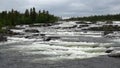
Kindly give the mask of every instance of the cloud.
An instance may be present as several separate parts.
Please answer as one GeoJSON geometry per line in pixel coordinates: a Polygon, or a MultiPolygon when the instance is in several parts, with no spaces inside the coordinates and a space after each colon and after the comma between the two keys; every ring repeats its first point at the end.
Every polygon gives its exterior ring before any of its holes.
{"type": "Polygon", "coordinates": [[[19,10],[19,11],[23,11],[27,8],[36,7],[37,10],[42,9],[44,9],[50,11],[50,13],[54,14],[58,16],[62,16],[66,17],[73,16],[86,16],[93,15],[98,14],[96,15],[103,14],[111,14],[120,13],[120,0],[0,0],[0,11],[7,10],[9,10],[13,8],[19,10]]]}

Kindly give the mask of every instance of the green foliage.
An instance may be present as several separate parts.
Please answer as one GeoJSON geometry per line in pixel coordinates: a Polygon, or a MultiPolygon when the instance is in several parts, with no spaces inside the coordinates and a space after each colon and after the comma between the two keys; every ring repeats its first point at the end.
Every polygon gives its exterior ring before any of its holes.
{"type": "Polygon", "coordinates": [[[91,22],[100,21],[114,21],[112,20],[116,21],[120,21],[120,14],[117,14],[113,15],[100,15],[96,16],[98,15],[85,17],[80,17],[74,18],[74,17],[66,20],[69,20],[67,21],[72,20],[77,21],[75,20],[79,21],[77,20],[84,21],[93,21],[91,22]]]}
{"type": "Polygon", "coordinates": [[[86,30],[100,31],[120,31],[120,27],[117,25],[104,25],[101,27],[92,27],[86,30]]]}
{"type": "Polygon", "coordinates": [[[53,15],[49,14],[49,12],[44,10],[42,11],[36,12],[36,10],[33,6],[33,8],[29,9],[31,10],[27,9],[26,10],[24,13],[17,12],[19,11],[13,9],[10,11],[4,11],[0,12],[0,27],[5,26],[12,26],[22,24],[26,24],[41,23],[52,23],[58,20],[58,17],[57,17],[53,15]]]}

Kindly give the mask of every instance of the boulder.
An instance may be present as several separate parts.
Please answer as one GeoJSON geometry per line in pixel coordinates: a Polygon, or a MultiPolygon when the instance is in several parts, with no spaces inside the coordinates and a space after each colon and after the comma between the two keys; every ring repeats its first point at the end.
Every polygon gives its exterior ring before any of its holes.
{"type": "Polygon", "coordinates": [[[120,57],[120,51],[115,51],[117,50],[113,51],[109,54],[107,55],[110,57],[120,57]]]}
{"type": "Polygon", "coordinates": [[[2,35],[0,35],[0,42],[2,42],[7,41],[7,37],[6,37],[2,35]]]}
{"type": "Polygon", "coordinates": [[[39,35],[44,37],[45,35],[46,34],[41,34],[39,35]]]}
{"type": "Polygon", "coordinates": [[[38,33],[40,32],[36,29],[28,29],[24,31],[27,32],[34,33],[38,33]]]}
{"type": "Polygon", "coordinates": [[[48,37],[49,38],[44,38],[44,41],[50,41],[52,39],[48,37]]]}
{"type": "Polygon", "coordinates": [[[48,41],[53,40],[60,39],[60,37],[44,37],[44,41],[48,41]]]}
{"type": "Polygon", "coordinates": [[[105,53],[110,53],[114,50],[106,50],[105,53]]]}

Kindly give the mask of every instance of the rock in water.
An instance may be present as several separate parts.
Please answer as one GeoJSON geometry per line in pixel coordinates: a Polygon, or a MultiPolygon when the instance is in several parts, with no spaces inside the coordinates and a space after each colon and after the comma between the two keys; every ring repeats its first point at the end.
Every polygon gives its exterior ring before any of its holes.
{"type": "Polygon", "coordinates": [[[107,55],[110,57],[120,57],[120,51],[113,51],[109,54],[107,55]]]}
{"type": "Polygon", "coordinates": [[[110,53],[114,50],[106,50],[105,53],[110,53]]]}
{"type": "Polygon", "coordinates": [[[7,41],[7,37],[6,37],[2,35],[0,35],[0,42],[2,42],[7,41]]]}
{"type": "Polygon", "coordinates": [[[28,29],[24,31],[27,32],[34,33],[38,33],[40,32],[36,29],[28,29]]]}

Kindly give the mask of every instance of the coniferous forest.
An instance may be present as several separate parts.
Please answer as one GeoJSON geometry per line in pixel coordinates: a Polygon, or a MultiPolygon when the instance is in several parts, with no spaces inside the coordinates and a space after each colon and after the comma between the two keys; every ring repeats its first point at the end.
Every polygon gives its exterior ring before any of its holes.
{"type": "Polygon", "coordinates": [[[79,21],[94,21],[92,22],[97,21],[120,21],[120,14],[111,14],[107,15],[96,15],[92,16],[80,17],[73,17],[69,19],[66,20],[79,21]]]}
{"type": "Polygon", "coordinates": [[[48,13],[50,12],[43,10],[42,11],[40,10],[39,9],[38,13],[34,7],[32,8],[24,10],[26,11],[22,13],[18,11],[13,9],[10,11],[4,11],[0,12],[0,27],[5,26],[11,26],[23,24],[27,24],[40,23],[52,23],[58,20],[58,17],[51,14],[48,13]]]}

